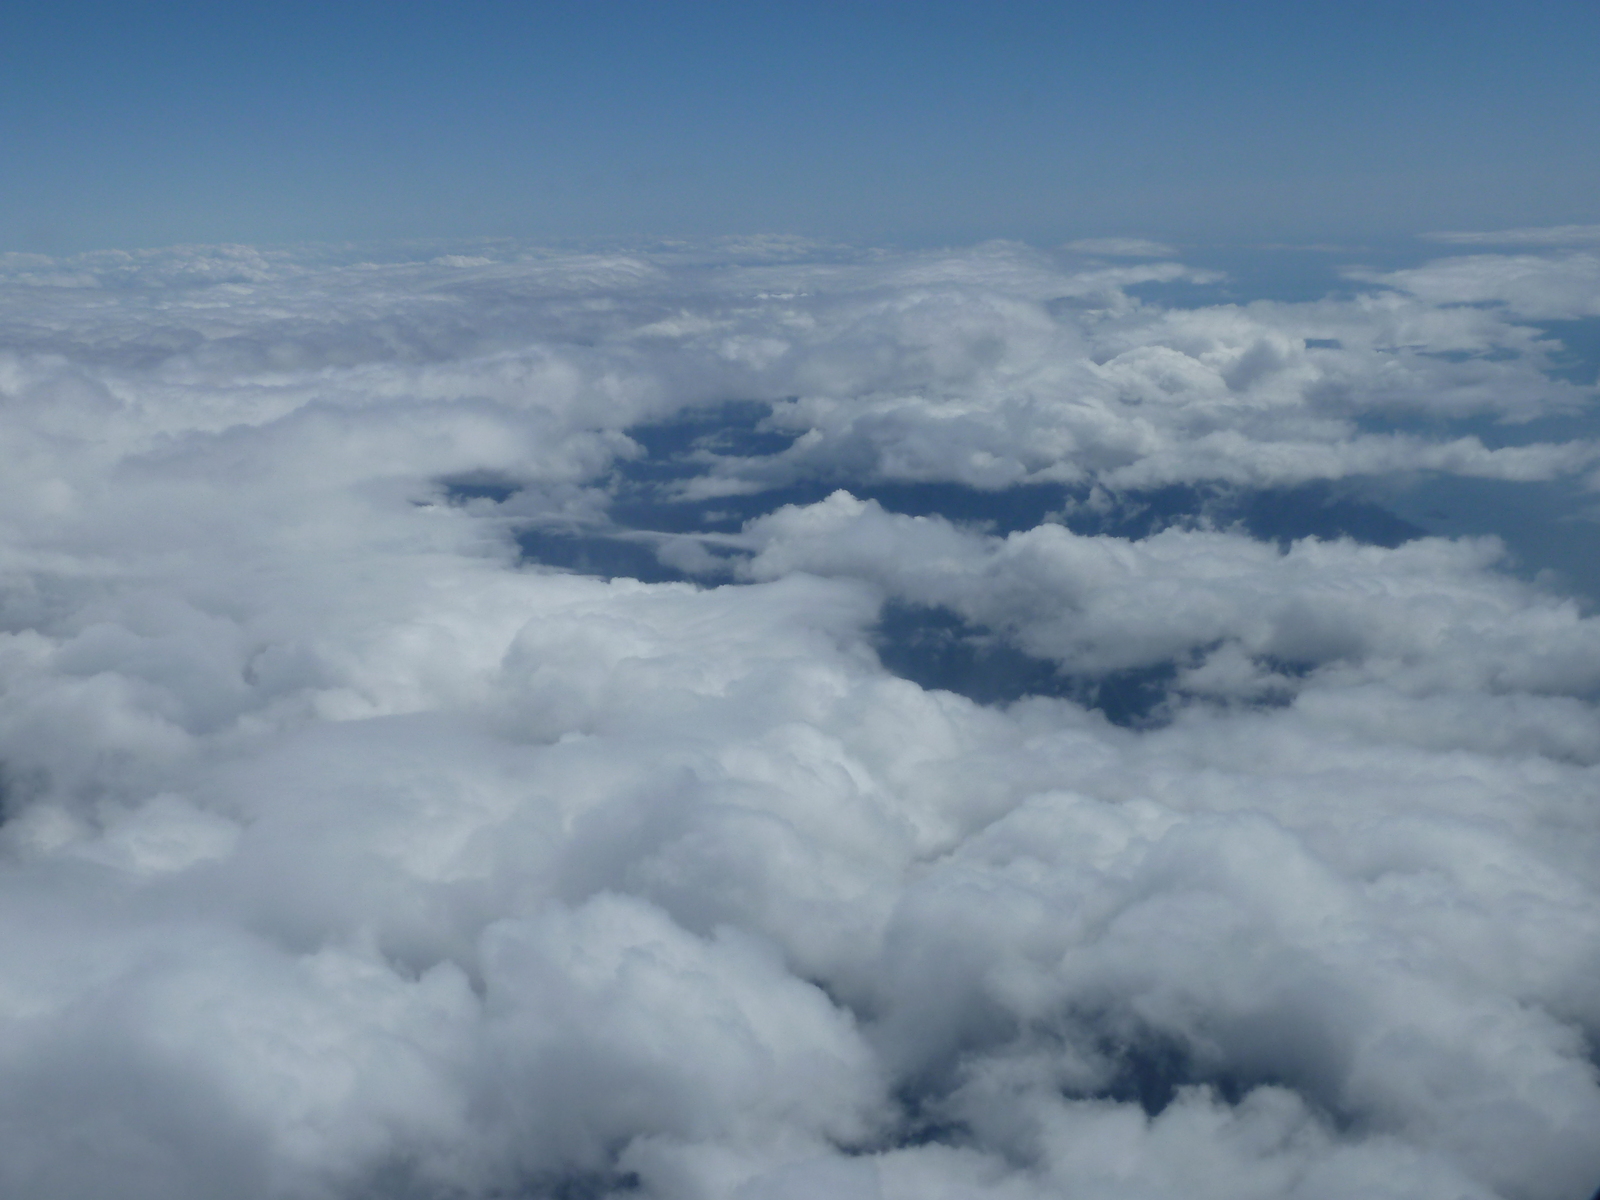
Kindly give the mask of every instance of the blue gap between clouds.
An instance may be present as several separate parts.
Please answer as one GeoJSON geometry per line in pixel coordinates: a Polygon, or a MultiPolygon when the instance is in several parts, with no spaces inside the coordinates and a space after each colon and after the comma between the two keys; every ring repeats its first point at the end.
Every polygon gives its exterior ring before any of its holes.
{"type": "MultiPolygon", "coordinates": [[[[672,497],[671,485],[702,473],[721,458],[776,458],[798,435],[765,426],[773,407],[764,401],[736,401],[687,411],[671,420],[638,425],[625,431],[646,453],[615,465],[610,482],[612,526],[601,529],[529,524],[515,534],[523,561],[604,578],[630,577],[647,583],[712,580],[663,561],[657,551],[667,535],[737,532],[747,521],[790,504],[814,504],[841,487],[894,513],[938,517],[1003,535],[1054,520],[1083,535],[1141,539],[1175,526],[1240,527],[1254,537],[1284,545],[1300,537],[1344,538],[1393,547],[1424,532],[1381,505],[1329,484],[1250,490],[1182,485],[1119,495],[1111,505],[1091,504],[1088,489],[1051,484],[1025,484],[990,492],[955,483],[811,478],[743,495],[688,502],[672,497]]],[[[1170,661],[1092,675],[1064,672],[1052,661],[1024,653],[1001,632],[966,620],[949,609],[890,599],[871,634],[884,668],[925,687],[951,690],[982,704],[1005,704],[1027,696],[1065,697],[1100,711],[1118,725],[1141,728],[1162,723],[1171,708],[1173,682],[1184,663],[1170,661]]],[[[516,480],[490,473],[465,474],[439,481],[449,503],[503,503],[520,490],[516,480]]]]}

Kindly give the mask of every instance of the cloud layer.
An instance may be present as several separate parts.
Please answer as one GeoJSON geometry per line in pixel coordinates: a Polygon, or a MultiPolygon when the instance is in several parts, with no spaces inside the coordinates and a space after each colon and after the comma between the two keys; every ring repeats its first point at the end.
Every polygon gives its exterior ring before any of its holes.
{"type": "Polygon", "coordinates": [[[1175,307],[1170,296],[1217,281],[1152,243],[1079,243],[1058,256],[1004,243],[924,255],[865,251],[773,238],[576,254],[487,245],[378,250],[210,248],[0,261],[0,1192],[56,1198],[795,1197],[1587,1197],[1599,1182],[1600,624],[1579,601],[1516,575],[1494,539],[1427,537],[1371,505],[1372,486],[1426,476],[1585,486],[1600,455],[1587,418],[1596,389],[1568,370],[1553,322],[1600,314],[1594,255],[1557,249],[1360,272],[1342,299],[1175,307]]]}

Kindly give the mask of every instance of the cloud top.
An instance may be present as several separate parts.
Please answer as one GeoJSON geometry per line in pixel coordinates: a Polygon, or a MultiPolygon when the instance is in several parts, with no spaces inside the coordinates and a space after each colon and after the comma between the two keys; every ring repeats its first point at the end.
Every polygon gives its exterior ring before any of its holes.
{"type": "Polygon", "coordinates": [[[1578,1197],[1597,1185],[1599,624],[1583,603],[1520,576],[1496,539],[1427,537],[1369,499],[1417,477],[1582,490],[1600,452],[1587,420],[1595,391],[1562,374],[1563,346],[1538,322],[1599,311],[1592,255],[1578,249],[1461,257],[1361,278],[1354,294],[1301,303],[1162,304],[1163,286],[1212,278],[1178,262],[1072,262],[1010,243],[915,254],[756,239],[575,252],[481,243],[396,250],[203,247],[0,263],[0,1191],[44,1200],[552,1196],[730,1200],[905,1196],[1578,1197]]]}

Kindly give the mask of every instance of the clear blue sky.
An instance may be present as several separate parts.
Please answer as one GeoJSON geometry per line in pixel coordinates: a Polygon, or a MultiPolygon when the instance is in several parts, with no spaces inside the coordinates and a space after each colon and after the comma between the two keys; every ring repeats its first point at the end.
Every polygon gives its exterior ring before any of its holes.
{"type": "Polygon", "coordinates": [[[1600,220],[1600,4],[1415,2],[1274,3],[637,2],[323,3],[9,4],[0,20],[0,249],[62,251],[203,241],[261,242],[505,235],[540,239],[778,231],[907,244],[1013,237],[1043,243],[1088,235],[1137,234],[1196,241],[1380,238],[1431,230],[1600,220]]]}

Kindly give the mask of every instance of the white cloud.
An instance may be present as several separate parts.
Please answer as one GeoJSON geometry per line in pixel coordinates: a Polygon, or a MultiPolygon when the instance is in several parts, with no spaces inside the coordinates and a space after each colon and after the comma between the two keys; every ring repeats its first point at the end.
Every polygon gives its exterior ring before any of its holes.
{"type": "Polygon", "coordinates": [[[1497,446],[1486,429],[1580,411],[1592,392],[1549,377],[1554,345],[1524,320],[1587,310],[1586,256],[1475,256],[1375,278],[1384,288],[1349,300],[1176,309],[1137,299],[1139,285],[1195,277],[1174,263],[1062,271],[1053,258],[1005,243],[933,255],[753,241],[567,255],[480,244],[415,254],[198,248],[0,264],[0,1048],[0,1193],[57,1198],[472,1196],[566,1190],[681,1198],[1127,1195],[1572,1197],[1599,1184],[1597,786],[1600,631],[1579,605],[1510,578],[1493,540],[1259,542],[1200,513],[1139,541],[1035,523],[1008,533],[856,498],[880,486],[1071,483],[1084,510],[1144,504],[1130,488],[1251,486],[1430,471],[1513,480],[1576,479],[1595,464],[1586,436],[1497,446]],[[1120,672],[1165,671],[1163,721],[1135,730],[1060,696],[987,707],[890,673],[873,629],[887,601],[955,615],[929,635],[984,639],[1091,685],[1120,672]],[[631,542],[723,585],[606,580],[518,559],[519,530],[621,535],[608,517],[668,494],[730,506],[716,533],[662,523],[631,542]],[[744,425],[686,425],[691,407],[757,401],[744,425]]]}
{"type": "Polygon", "coordinates": [[[1424,235],[1428,240],[1458,245],[1535,246],[1578,246],[1600,243],[1600,225],[1566,225],[1564,226],[1519,228],[1499,231],[1436,232],[1424,235]]]}
{"type": "Polygon", "coordinates": [[[1179,253],[1175,248],[1163,243],[1147,239],[1126,237],[1100,237],[1074,240],[1065,244],[1062,249],[1086,254],[1116,257],[1176,257],[1179,253]]]}
{"type": "Polygon", "coordinates": [[[1433,305],[1500,304],[1525,320],[1556,320],[1600,316],[1600,255],[1574,251],[1549,255],[1476,255],[1438,261],[1421,267],[1386,273],[1366,273],[1355,277],[1396,287],[1433,305]]]}

